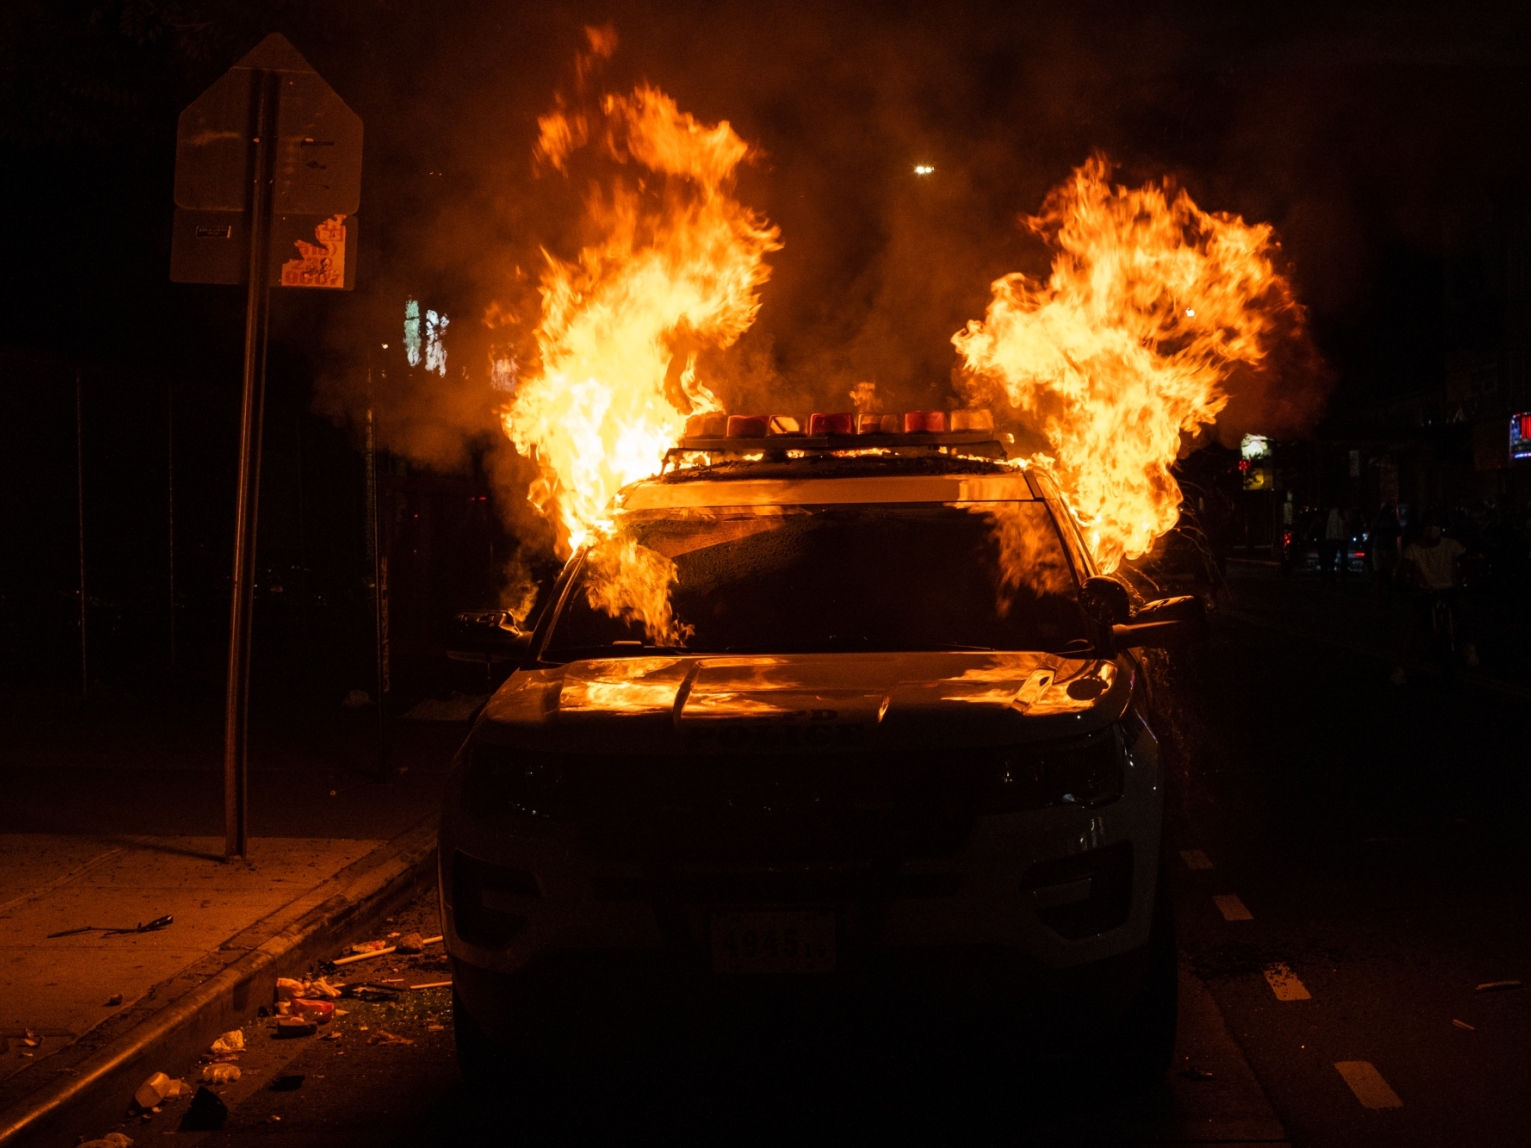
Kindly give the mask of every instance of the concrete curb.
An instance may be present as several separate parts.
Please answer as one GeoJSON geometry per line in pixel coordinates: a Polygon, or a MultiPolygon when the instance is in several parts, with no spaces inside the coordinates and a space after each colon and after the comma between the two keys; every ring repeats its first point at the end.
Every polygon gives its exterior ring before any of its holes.
{"type": "MultiPolygon", "coordinates": [[[[306,899],[319,902],[196,986],[150,1009],[127,1028],[96,1048],[82,1048],[72,1062],[67,1049],[35,1067],[53,1066],[53,1077],[0,1110],[0,1148],[74,1144],[79,1133],[89,1137],[120,1121],[135,1088],[151,1073],[192,1060],[219,1034],[253,1019],[260,1005],[271,1002],[277,977],[297,974],[332,956],[347,936],[367,929],[413,895],[435,872],[437,818],[432,815],[312,890],[306,899]]],[[[282,916],[280,909],[262,922],[282,916]]]]}

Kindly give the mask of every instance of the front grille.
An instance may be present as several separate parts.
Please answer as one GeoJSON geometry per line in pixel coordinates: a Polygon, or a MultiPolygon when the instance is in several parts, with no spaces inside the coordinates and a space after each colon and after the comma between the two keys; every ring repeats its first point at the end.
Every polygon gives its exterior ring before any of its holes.
{"type": "Polygon", "coordinates": [[[861,869],[848,871],[668,874],[649,878],[596,878],[593,891],[600,900],[633,901],[657,904],[715,904],[744,905],[761,904],[826,905],[956,896],[961,876],[955,873],[899,873],[886,870],[861,869]]]}
{"type": "Polygon", "coordinates": [[[477,816],[525,815],[578,823],[591,849],[600,856],[660,863],[823,864],[952,856],[964,846],[984,794],[991,788],[998,760],[996,751],[961,751],[948,754],[771,754],[644,756],[542,754],[481,743],[475,747],[463,791],[464,811],[477,816]]]}

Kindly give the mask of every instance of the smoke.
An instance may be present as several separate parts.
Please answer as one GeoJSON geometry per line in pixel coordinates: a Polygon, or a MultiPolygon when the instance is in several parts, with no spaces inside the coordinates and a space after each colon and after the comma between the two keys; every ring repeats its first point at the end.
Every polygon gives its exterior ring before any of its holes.
{"type": "MultiPolygon", "coordinates": [[[[471,5],[393,30],[377,28],[364,54],[309,54],[368,121],[369,181],[362,215],[365,295],[329,333],[338,358],[320,384],[319,409],[353,420],[366,403],[366,372],[354,349],[383,342],[407,296],[425,299],[453,315],[447,376],[372,372],[380,435],[388,447],[432,466],[453,466],[486,451],[502,511],[523,539],[543,529],[524,501],[532,471],[508,452],[492,418],[508,387],[533,367],[543,251],[570,260],[588,238],[579,229],[590,173],[546,179],[531,160],[540,118],[583,81],[620,93],[649,80],[705,124],[727,120],[756,153],[740,172],[737,197],[782,228],[756,323],[730,347],[700,352],[696,372],[731,410],[789,414],[850,409],[859,384],[887,411],[953,404],[951,334],[986,308],[992,282],[1009,273],[1046,274],[1047,246],[1015,223],[1095,149],[1114,156],[1128,185],[1171,176],[1203,207],[1273,224],[1297,298],[1310,306],[1316,331],[1382,322],[1367,311],[1388,243],[1436,244],[1445,171],[1476,178],[1518,162],[1497,145],[1513,104],[1496,105],[1481,67],[1497,33],[1465,22],[1373,25],[1341,15],[1278,8],[1249,23],[1125,7],[1018,5],[964,16],[937,9],[741,3],[688,7],[617,1],[600,10],[621,38],[598,80],[570,66],[588,45],[586,13],[552,4],[471,5]],[[1465,86],[1440,82],[1446,68],[1468,77],[1465,86]]],[[[1331,379],[1311,343],[1290,339],[1260,372],[1232,372],[1216,434],[1298,434],[1313,426],[1331,379]]]]}

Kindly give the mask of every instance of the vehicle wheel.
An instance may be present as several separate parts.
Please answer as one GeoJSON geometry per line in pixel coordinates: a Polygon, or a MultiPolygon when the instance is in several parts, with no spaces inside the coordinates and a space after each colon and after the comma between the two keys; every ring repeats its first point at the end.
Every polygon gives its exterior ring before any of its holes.
{"type": "Polygon", "coordinates": [[[1157,885],[1145,973],[1139,989],[1123,1015],[1122,1070],[1131,1082],[1145,1086],[1159,1082],[1167,1072],[1173,1059],[1178,1019],[1178,962],[1173,907],[1162,865],[1157,885]]]}

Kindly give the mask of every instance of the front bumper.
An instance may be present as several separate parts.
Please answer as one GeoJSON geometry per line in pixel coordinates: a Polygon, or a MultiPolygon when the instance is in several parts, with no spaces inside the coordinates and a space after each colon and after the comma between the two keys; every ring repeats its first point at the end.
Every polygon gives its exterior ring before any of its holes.
{"type": "Polygon", "coordinates": [[[439,851],[443,930],[464,1005],[491,1036],[522,1024],[529,1000],[579,1000],[594,1008],[646,998],[678,1009],[685,1002],[789,989],[792,993],[919,996],[941,1007],[1100,996],[1103,983],[1131,979],[1130,965],[1149,942],[1160,847],[1162,788],[1153,736],[1145,733],[1128,754],[1122,796],[1104,807],[1062,806],[977,818],[966,844],[953,856],[896,863],[759,868],[673,867],[660,871],[592,854],[573,825],[529,818],[473,816],[463,808],[455,780],[446,797],[439,851]],[[769,978],[713,975],[708,920],[713,909],[816,908],[835,912],[838,958],[834,973],[769,978]]]}

